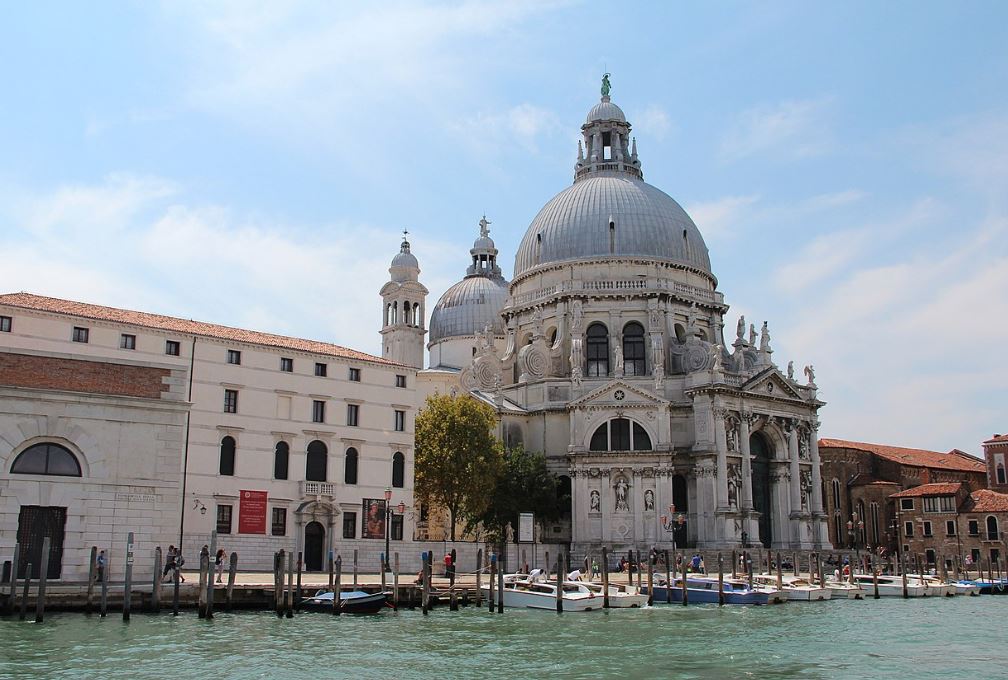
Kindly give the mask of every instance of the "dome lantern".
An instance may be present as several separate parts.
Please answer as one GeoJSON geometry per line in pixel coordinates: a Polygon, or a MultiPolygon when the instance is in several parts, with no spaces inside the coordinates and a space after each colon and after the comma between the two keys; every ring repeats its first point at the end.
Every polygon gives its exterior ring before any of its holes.
{"type": "Polygon", "coordinates": [[[631,151],[630,126],[622,109],[611,101],[609,94],[611,87],[608,73],[603,75],[601,100],[589,111],[582,129],[584,147],[585,151],[583,156],[581,140],[579,140],[578,159],[575,166],[575,181],[601,174],[612,175],[629,175],[639,179],[643,178],[636,152],[635,140],[631,151]]]}

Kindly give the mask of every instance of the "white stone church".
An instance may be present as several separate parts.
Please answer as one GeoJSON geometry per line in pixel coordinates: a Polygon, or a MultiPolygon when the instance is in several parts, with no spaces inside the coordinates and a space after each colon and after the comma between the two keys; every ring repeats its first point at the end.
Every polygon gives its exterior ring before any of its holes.
{"type": "MultiPolygon", "coordinates": [[[[610,98],[607,77],[601,99],[586,115],[571,183],[535,215],[515,254],[513,280],[505,281],[485,216],[464,278],[444,292],[432,312],[427,347],[430,366],[418,373],[418,405],[429,392],[467,390],[497,408],[504,442],[543,452],[572,497],[569,523],[544,529],[543,541],[569,541],[574,555],[599,548],[728,548],[758,544],[777,549],[808,549],[828,545],[817,442],[819,399],[811,365],[797,379],[790,361],[785,372],[774,363],[768,326],[739,319],[724,336],[726,306],[699,229],[675,200],[643,180],[642,163],[626,116],[610,98]]],[[[405,239],[390,268],[392,279],[384,288],[383,358],[423,368],[425,289],[419,282],[419,263],[405,239]]]]}

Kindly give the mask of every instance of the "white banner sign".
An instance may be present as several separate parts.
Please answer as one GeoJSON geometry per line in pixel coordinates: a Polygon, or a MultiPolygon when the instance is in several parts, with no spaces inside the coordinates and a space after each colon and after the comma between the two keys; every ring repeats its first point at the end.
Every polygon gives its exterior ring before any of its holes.
{"type": "Polygon", "coordinates": [[[529,543],[534,542],[534,513],[519,513],[518,541],[521,543],[529,543]]]}

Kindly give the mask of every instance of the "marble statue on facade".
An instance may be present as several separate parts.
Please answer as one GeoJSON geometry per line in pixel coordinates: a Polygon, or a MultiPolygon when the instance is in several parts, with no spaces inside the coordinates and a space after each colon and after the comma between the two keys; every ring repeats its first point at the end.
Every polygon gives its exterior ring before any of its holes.
{"type": "Polygon", "coordinates": [[[768,329],[768,324],[765,320],[762,325],[760,339],[760,352],[771,352],[770,343],[771,338],[768,329]]]}
{"type": "Polygon", "coordinates": [[[808,365],[804,367],[804,373],[807,377],[809,386],[815,386],[815,373],[813,365],[808,365]]]}
{"type": "Polygon", "coordinates": [[[629,487],[626,481],[620,476],[615,485],[615,510],[618,512],[628,512],[630,510],[627,497],[629,487]]]}
{"type": "Polygon", "coordinates": [[[745,319],[744,315],[741,315],[738,320],[737,324],[736,335],[738,340],[743,342],[745,330],[745,319]]]}
{"type": "Polygon", "coordinates": [[[624,362],[622,349],[620,343],[616,342],[613,348],[614,363],[616,375],[622,375],[624,367],[624,362]]]}
{"type": "Polygon", "coordinates": [[[750,324],[749,329],[749,336],[748,343],[751,347],[756,345],[756,339],[757,335],[754,324],[750,324]]]}
{"type": "Polygon", "coordinates": [[[654,511],[654,492],[649,489],[645,491],[644,498],[644,511],[654,511]]]}
{"type": "Polygon", "coordinates": [[[589,513],[600,513],[601,511],[600,504],[601,506],[600,498],[600,494],[598,490],[592,490],[590,494],[590,506],[589,513]]]}
{"type": "Polygon", "coordinates": [[[793,381],[794,379],[794,363],[792,359],[787,365],[787,379],[793,381]]]}
{"type": "Polygon", "coordinates": [[[717,372],[721,372],[724,370],[723,357],[723,346],[719,344],[711,346],[711,352],[713,360],[713,370],[717,372]]]}

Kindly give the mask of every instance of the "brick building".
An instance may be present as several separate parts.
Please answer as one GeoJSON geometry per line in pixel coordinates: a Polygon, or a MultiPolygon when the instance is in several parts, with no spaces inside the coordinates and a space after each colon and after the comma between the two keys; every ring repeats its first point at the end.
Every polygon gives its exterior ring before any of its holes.
{"type": "Polygon", "coordinates": [[[917,556],[930,566],[938,565],[943,559],[950,568],[957,555],[973,565],[986,565],[992,560],[995,564],[1005,556],[1005,539],[1008,520],[1008,495],[987,489],[971,490],[967,483],[960,482],[942,482],[925,484],[892,494],[893,507],[897,517],[902,551],[907,556],[917,556]]]}
{"type": "Polygon", "coordinates": [[[1008,464],[1008,434],[994,434],[992,438],[983,443],[988,479],[988,488],[1000,492],[1008,492],[1008,474],[1006,470],[1008,464]]]}
{"type": "Polygon", "coordinates": [[[845,548],[883,545],[893,550],[897,547],[892,529],[895,515],[890,498],[893,494],[925,484],[942,483],[963,483],[971,490],[986,488],[987,476],[984,462],[956,448],[946,453],[926,450],[826,438],[818,440],[822,464],[823,495],[831,542],[835,548],[845,548]]]}

